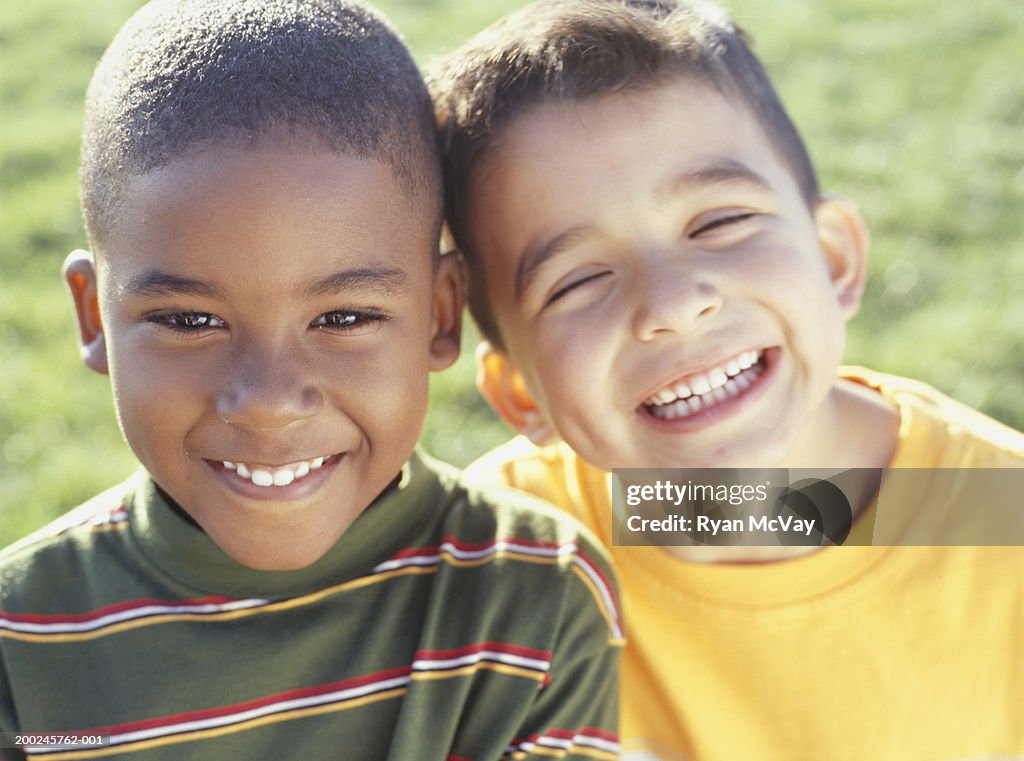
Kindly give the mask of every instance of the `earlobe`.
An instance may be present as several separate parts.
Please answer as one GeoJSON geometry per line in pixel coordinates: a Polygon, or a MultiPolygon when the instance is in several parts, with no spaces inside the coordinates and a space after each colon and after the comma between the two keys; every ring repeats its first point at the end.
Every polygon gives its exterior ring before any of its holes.
{"type": "Polygon", "coordinates": [[[98,290],[94,259],[90,251],[76,250],[70,253],[64,262],[63,273],[74,303],[79,330],[80,354],[85,364],[91,369],[100,374],[108,374],[108,365],[104,331],[99,307],[98,290]]]}
{"type": "Polygon", "coordinates": [[[507,357],[485,340],[478,346],[476,354],[478,390],[499,417],[518,433],[527,437],[537,446],[545,446],[556,442],[558,438],[554,431],[526,388],[521,375],[510,363],[507,357]]]}
{"type": "Polygon", "coordinates": [[[445,369],[453,364],[459,356],[463,305],[463,288],[460,268],[456,255],[448,254],[440,257],[434,279],[430,355],[430,370],[437,371],[445,369]]]}
{"type": "Polygon", "coordinates": [[[866,225],[855,204],[847,198],[836,195],[825,195],[816,203],[815,218],[820,245],[824,255],[837,300],[847,320],[852,318],[859,309],[866,282],[870,236],[866,225]]]}

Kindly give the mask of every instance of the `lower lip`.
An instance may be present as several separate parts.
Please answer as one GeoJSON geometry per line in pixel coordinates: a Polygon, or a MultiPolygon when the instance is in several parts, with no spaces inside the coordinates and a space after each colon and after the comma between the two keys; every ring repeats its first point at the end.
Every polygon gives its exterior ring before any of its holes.
{"type": "Polygon", "coordinates": [[[641,405],[638,410],[638,414],[644,421],[660,430],[675,433],[685,433],[698,431],[716,424],[727,418],[737,414],[761,397],[774,377],[780,351],[777,347],[762,351],[762,360],[763,370],[754,383],[737,395],[685,417],[668,420],[657,417],[650,413],[645,406],[641,405]]]}
{"type": "Polygon", "coordinates": [[[341,464],[345,457],[343,453],[334,455],[326,459],[321,467],[287,485],[281,486],[258,486],[250,481],[239,476],[235,471],[225,468],[221,462],[206,460],[204,462],[228,488],[236,493],[249,499],[278,502],[303,499],[317,491],[331,476],[337,467],[341,464]]]}

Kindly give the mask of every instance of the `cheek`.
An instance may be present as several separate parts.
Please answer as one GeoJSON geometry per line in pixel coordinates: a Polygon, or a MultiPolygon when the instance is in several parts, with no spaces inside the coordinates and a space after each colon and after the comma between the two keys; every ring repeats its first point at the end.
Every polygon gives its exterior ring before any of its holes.
{"type": "Polygon", "coordinates": [[[845,322],[821,254],[807,251],[802,255],[799,245],[783,245],[757,250],[754,256],[744,257],[740,262],[757,300],[770,302],[773,308],[787,315],[792,329],[809,333],[833,332],[838,324],[840,332],[845,322]]]}
{"type": "Polygon", "coordinates": [[[128,334],[123,340],[108,343],[108,353],[111,384],[116,408],[123,428],[147,428],[158,427],[178,416],[189,414],[201,403],[210,388],[207,382],[209,371],[188,357],[155,351],[143,342],[128,334]]]}
{"type": "Polygon", "coordinates": [[[587,324],[581,321],[569,326],[546,326],[536,331],[534,339],[527,352],[535,386],[540,389],[541,395],[549,408],[557,412],[593,407],[599,400],[607,398],[614,380],[614,354],[610,332],[595,324],[587,324]]]}
{"type": "Polygon", "coordinates": [[[789,286],[780,292],[777,300],[787,317],[788,338],[798,353],[809,374],[822,377],[829,384],[844,354],[846,335],[846,320],[825,273],[807,268],[802,273],[794,272],[789,286]]]}
{"type": "Polygon", "coordinates": [[[117,419],[124,438],[139,460],[152,470],[163,459],[158,453],[181,448],[188,433],[202,416],[204,407],[202,391],[186,386],[195,376],[137,373],[122,366],[111,373],[112,388],[117,419]]]}
{"type": "Polygon", "coordinates": [[[429,389],[429,357],[427,349],[428,335],[426,331],[415,331],[413,335],[407,335],[384,341],[377,347],[364,353],[334,356],[323,368],[323,382],[328,395],[334,399],[334,405],[354,418],[361,418],[361,424],[367,428],[380,426],[408,428],[425,414],[429,389]]]}

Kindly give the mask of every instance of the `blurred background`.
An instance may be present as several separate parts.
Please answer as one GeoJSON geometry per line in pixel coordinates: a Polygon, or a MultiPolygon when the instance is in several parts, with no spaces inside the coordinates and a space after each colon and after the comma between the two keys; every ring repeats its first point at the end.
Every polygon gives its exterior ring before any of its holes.
{"type": "MultiPolygon", "coordinates": [[[[814,157],[825,189],[845,193],[858,202],[872,230],[874,242],[867,299],[852,327],[846,360],[920,379],[1016,428],[1024,430],[1024,79],[1024,15],[1018,0],[731,0],[727,6],[741,25],[746,27],[814,157]]],[[[0,5],[0,547],[128,475],[137,466],[116,427],[107,379],[87,371],[78,359],[73,311],[58,272],[66,252],[86,245],[79,211],[76,168],[83,95],[93,67],[120,24],[142,3],[138,0],[7,0],[0,5]]],[[[473,386],[472,354],[476,336],[468,330],[460,363],[433,379],[432,406],[421,442],[427,452],[463,465],[509,436],[480,401],[473,386]]],[[[423,64],[521,3],[511,0],[378,0],[423,64]]]]}

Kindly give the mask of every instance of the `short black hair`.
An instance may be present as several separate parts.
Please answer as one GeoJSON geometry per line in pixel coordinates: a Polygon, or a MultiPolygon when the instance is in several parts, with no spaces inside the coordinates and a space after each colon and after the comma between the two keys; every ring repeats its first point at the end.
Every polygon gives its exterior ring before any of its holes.
{"type": "Polygon", "coordinates": [[[466,215],[474,170],[513,122],[537,104],[550,100],[582,100],[612,93],[666,84],[679,77],[701,82],[744,104],[761,126],[776,152],[791,172],[809,208],[817,199],[820,187],[807,149],[752,48],[750,38],[718,7],[699,0],[539,0],[500,20],[436,63],[428,77],[441,135],[445,181],[446,215],[451,233],[467,264],[469,279],[469,307],[482,335],[498,348],[504,347],[483,283],[482,269],[468,239],[466,215]]]}
{"type": "Polygon", "coordinates": [[[378,13],[357,0],[154,0],[143,7],[124,24],[99,62],[87,92],[80,171],[83,214],[94,248],[114,224],[128,178],[160,168],[193,150],[216,144],[251,145],[281,128],[314,136],[328,150],[386,162],[410,194],[427,193],[440,218],[440,169],[432,111],[421,73],[394,28],[378,13]]]}

